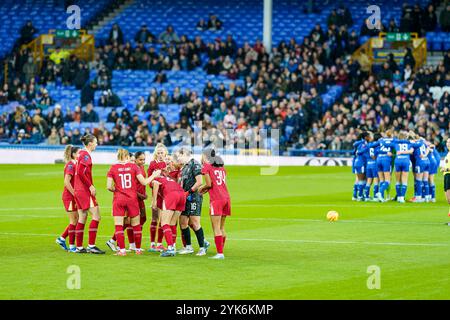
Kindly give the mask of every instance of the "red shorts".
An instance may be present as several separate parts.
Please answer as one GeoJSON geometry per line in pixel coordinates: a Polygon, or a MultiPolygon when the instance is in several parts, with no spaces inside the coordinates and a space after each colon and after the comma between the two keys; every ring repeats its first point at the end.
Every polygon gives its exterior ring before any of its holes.
{"type": "Polygon", "coordinates": [[[162,210],[180,211],[184,211],[185,210],[186,202],[186,197],[184,193],[185,192],[172,192],[174,193],[170,193],[167,197],[163,199],[162,204],[162,210]]]}
{"type": "Polygon", "coordinates": [[[74,197],[70,198],[62,199],[64,206],[66,211],[69,212],[77,211],[77,206],[76,202],[74,197]]]}
{"type": "Polygon", "coordinates": [[[216,200],[211,202],[210,205],[210,215],[213,216],[230,216],[231,214],[231,203],[230,199],[219,199],[221,200],[216,200]]]}
{"type": "Polygon", "coordinates": [[[90,192],[82,191],[75,191],[75,199],[78,209],[85,210],[98,206],[98,204],[95,197],[90,194],[90,192]]]}
{"type": "Polygon", "coordinates": [[[112,212],[113,216],[120,216],[124,217],[127,216],[132,218],[140,215],[140,213],[139,204],[137,200],[113,200],[113,205],[112,212]]]}

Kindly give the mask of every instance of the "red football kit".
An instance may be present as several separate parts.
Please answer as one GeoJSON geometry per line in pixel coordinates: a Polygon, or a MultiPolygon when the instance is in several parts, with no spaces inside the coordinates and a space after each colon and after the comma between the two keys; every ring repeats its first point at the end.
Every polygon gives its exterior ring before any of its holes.
{"type": "Polygon", "coordinates": [[[176,182],[172,179],[167,177],[158,177],[154,179],[154,180],[160,183],[158,191],[158,196],[162,196],[162,210],[184,211],[186,203],[185,193],[181,186],[176,182]]]}
{"type": "Polygon", "coordinates": [[[141,183],[137,180],[137,176],[142,173],[141,169],[136,164],[130,163],[119,163],[112,166],[108,172],[106,177],[112,178],[115,184],[115,190],[113,200],[113,216],[125,216],[134,217],[140,215],[139,204],[137,195],[138,185],[141,183]]]}
{"type": "MultiPolygon", "coordinates": [[[[74,195],[71,194],[65,186],[62,195],[62,200],[65,208],[67,212],[77,211],[77,208],[75,199],[74,195]]],[[[71,178],[70,183],[72,187],[73,188],[74,188],[74,184],[76,168],[76,163],[74,160],[70,160],[65,166],[64,171],[64,177],[67,175],[71,175],[71,178]]]]}
{"type": "Polygon", "coordinates": [[[75,198],[78,209],[87,210],[98,205],[95,197],[91,195],[89,187],[93,185],[92,172],[92,160],[90,154],[85,150],[81,150],[78,157],[77,162],[75,176],[74,186],[75,194],[75,198]]]}
{"type": "MultiPolygon", "coordinates": [[[[141,194],[146,195],[146,186],[143,185],[138,182],[137,191],[137,192],[141,194]]],[[[137,166],[140,170],[140,172],[143,176],[144,178],[148,177],[146,175],[145,169],[142,165],[142,167],[137,166]]],[[[145,209],[145,204],[144,200],[140,199],[138,199],[140,209],[145,209]]]]}
{"type": "Polygon", "coordinates": [[[211,187],[208,191],[210,195],[210,215],[219,216],[227,216],[231,215],[231,203],[229,194],[227,189],[226,182],[226,170],[222,167],[215,167],[209,164],[204,164],[202,170],[202,174],[208,174],[211,179],[211,187]]]}
{"type": "MultiPolygon", "coordinates": [[[[153,174],[154,171],[158,170],[162,170],[166,168],[166,163],[163,161],[158,161],[154,160],[150,162],[147,173],[149,177],[153,174]]],[[[162,198],[161,198],[159,193],[158,192],[157,203],[157,208],[162,209],[162,198]]]]}

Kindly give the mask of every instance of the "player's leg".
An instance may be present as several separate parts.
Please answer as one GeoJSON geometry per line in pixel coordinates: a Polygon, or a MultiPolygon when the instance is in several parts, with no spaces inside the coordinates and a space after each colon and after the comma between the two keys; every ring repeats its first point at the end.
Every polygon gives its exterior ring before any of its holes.
{"type": "Polygon", "coordinates": [[[371,200],[375,200],[379,191],[379,182],[378,173],[376,173],[373,184],[374,185],[373,190],[373,199],[371,200]]]}
{"type": "MultiPolygon", "coordinates": [[[[362,169],[357,175],[358,181],[358,187],[357,200],[359,201],[363,200],[364,187],[365,183],[365,175],[362,169]]],[[[364,168],[363,166],[362,168],[364,168]]]]}
{"type": "Polygon", "coordinates": [[[137,215],[129,219],[130,224],[133,232],[134,240],[135,245],[134,248],[135,253],[139,255],[142,254],[141,246],[142,238],[142,231],[141,218],[140,214],[137,215]]]}
{"type": "Polygon", "coordinates": [[[408,178],[409,172],[407,171],[403,171],[402,173],[401,171],[400,186],[400,197],[399,202],[404,203],[405,201],[406,191],[407,193],[408,178]]]}
{"type": "Polygon", "coordinates": [[[115,255],[121,256],[125,256],[126,254],[125,244],[124,229],[124,217],[122,216],[114,216],[115,231],[115,235],[117,240],[118,251],[115,255]]]}
{"type": "Polygon", "coordinates": [[[136,250],[135,239],[134,235],[133,228],[131,225],[130,218],[131,217],[127,216],[124,219],[124,230],[126,230],[128,239],[129,241],[129,249],[127,250],[128,252],[136,250]]]}
{"type": "Polygon", "coordinates": [[[390,199],[390,181],[391,183],[392,176],[390,171],[386,171],[384,172],[385,180],[385,185],[383,195],[385,192],[385,198],[386,200],[390,199]]]}
{"type": "Polygon", "coordinates": [[[191,241],[191,236],[189,224],[189,216],[187,215],[187,211],[185,211],[180,215],[179,220],[181,231],[181,233],[185,243],[185,247],[180,250],[178,254],[190,254],[194,252],[191,241]]]}
{"type": "Polygon", "coordinates": [[[432,175],[430,172],[429,177],[429,184],[430,192],[431,202],[436,202],[436,195],[435,197],[436,192],[435,179],[434,180],[435,174],[433,173],[432,175]]]}
{"type": "Polygon", "coordinates": [[[173,240],[172,231],[170,225],[171,220],[174,213],[174,211],[170,210],[162,210],[161,212],[161,216],[160,216],[163,233],[168,246],[166,251],[162,252],[161,257],[174,256],[175,254],[174,250],[173,249],[173,240]]]}
{"type": "Polygon", "coordinates": [[[396,185],[395,183],[397,201],[400,201],[401,195],[401,176],[402,172],[400,171],[400,167],[398,163],[396,161],[395,166],[395,175],[396,185]]]}
{"type": "Polygon", "coordinates": [[[376,195],[379,201],[382,201],[382,196],[381,191],[384,184],[384,172],[381,170],[379,170],[378,173],[379,182],[378,183],[378,191],[376,195]]]}
{"type": "Polygon", "coordinates": [[[173,215],[172,216],[170,223],[169,222],[172,232],[173,246],[175,252],[176,250],[177,230],[177,227],[180,215],[181,215],[181,211],[179,211],[175,210],[173,215]]]}
{"type": "Polygon", "coordinates": [[[358,186],[358,178],[356,174],[355,175],[355,181],[353,187],[353,193],[352,200],[355,201],[357,200],[358,186]]]}
{"type": "Polygon", "coordinates": [[[75,241],[75,231],[78,220],[78,212],[76,211],[71,211],[73,212],[69,212],[69,221],[70,221],[68,234],[69,240],[69,250],[73,252],[74,251],[76,250],[75,241]]]}
{"type": "Polygon", "coordinates": [[[214,257],[210,257],[213,259],[222,259],[224,258],[223,251],[223,237],[222,233],[221,224],[222,216],[218,215],[211,215],[211,219],[212,227],[214,233],[214,237],[217,253],[214,257]]]}
{"type": "Polygon", "coordinates": [[[431,198],[430,198],[429,179],[429,175],[428,171],[424,171],[422,179],[422,199],[424,199],[424,201],[429,202],[431,198]]]}
{"type": "Polygon", "coordinates": [[[158,209],[153,209],[152,207],[152,217],[150,227],[150,251],[156,251],[156,245],[155,241],[156,239],[156,235],[158,227],[159,213],[158,209]]]}
{"type": "Polygon", "coordinates": [[[197,239],[199,246],[199,251],[196,255],[201,256],[206,255],[206,250],[204,232],[203,228],[202,228],[200,220],[202,218],[199,216],[195,216],[193,215],[189,217],[189,223],[191,224],[197,239]]]}
{"type": "Polygon", "coordinates": [[[79,253],[85,253],[87,252],[85,248],[83,247],[83,243],[84,231],[88,213],[88,210],[86,210],[78,209],[78,219],[77,224],[75,229],[76,245],[76,252],[79,253]]]}
{"type": "MultiPolygon", "coordinates": [[[[444,174],[444,189],[446,197],[447,203],[448,201],[449,207],[448,215],[450,218],[450,174],[446,174],[445,176],[444,174]]],[[[448,222],[449,227],[450,226],[450,222],[448,222]]]]}
{"type": "Polygon", "coordinates": [[[91,212],[92,218],[91,222],[89,226],[89,241],[88,246],[86,249],[88,252],[96,254],[103,254],[106,252],[100,249],[95,245],[97,236],[98,228],[101,218],[100,213],[99,206],[95,204],[95,205],[90,208],[89,211],[91,212]]]}
{"type": "Polygon", "coordinates": [[[369,200],[370,194],[370,189],[373,182],[373,177],[370,175],[368,175],[364,190],[364,198],[367,202],[369,200]]]}
{"type": "Polygon", "coordinates": [[[142,227],[143,227],[143,226],[147,220],[146,212],[146,208],[144,203],[141,207],[140,205],[140,223],[142,227]]]}
{"type": "Polygon", "coordinates": [[[423,178],[423,174],[424,173],[420,172],[420,168],[417,168],[417,172],[415,176],[415,202],[422,202],[422,192],[423,184],[422,180],[423,178]]]}

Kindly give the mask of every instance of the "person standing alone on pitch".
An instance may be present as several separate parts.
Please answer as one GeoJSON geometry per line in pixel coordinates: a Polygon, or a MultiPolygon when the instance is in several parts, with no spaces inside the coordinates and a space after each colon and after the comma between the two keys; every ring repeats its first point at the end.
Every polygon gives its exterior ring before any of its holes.
{"type": "MultiPolygon", "coordinates": [[[[444,176],[444,190],[448,204],[450,205],[450,138],[448,139],[447,140],[446,144],[448,151],[448,152],[444,160],[443,166],[441,168],[441,172],[443,172],[444,176]]],[[[449,209],[448,215],[450,218],[450,207],[449,209]]],[[[450,222],[448,222],[449,227],[450,226],[450,222]]]]}
{"type": "Polygon", "coordinates": [[[191,242],[191,236],[189,227],[191,226],[195,233],[200,247],[197,257],[205,255],[210,244],[204,239],[204,233],[200,223],[201,212],[203,196],[198,193],[198,189],[202,184],[202,167],[200,163],[193,158],[191,152],[184,147],[175,153],[175,161],[183,165],[181,172],[181,184],[186,194],[187,199],[186,204],[185,211],[182,212],[180,218],[180,226],[182,235],[186,244],[185,248],[180,250],[179,254],[190,254],[194,252],[191,242]]]}

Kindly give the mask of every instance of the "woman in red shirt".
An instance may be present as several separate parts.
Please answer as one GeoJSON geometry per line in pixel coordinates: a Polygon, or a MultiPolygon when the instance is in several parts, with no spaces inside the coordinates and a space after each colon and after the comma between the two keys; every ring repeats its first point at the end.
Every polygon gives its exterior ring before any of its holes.
{"type": "Polygon", "coordinates": [[[96,199],[96,189],[93,184],[92,173],[92,164],[91,153],[96,149],[97,143],[97,139],[94,135],[87,134],[81,138],[84,148],[83,150],[79,151],[75,175],[74,189],[75,191],[75,198],[78,210],[79,219],[76,228],[76,253],[83,253],[104,254],[105,252],[99,249],[95,244],[100,217],[99,208],[96,199]],[[88,211],[90,211],[92,215],[92,220],[89,226],[89,244],[86,250],[83,246],[83,240],[85,225],[87,218],[88,211]]]}
{"type": "Polygon", "coordinates": [[[203,153],[202,160],[203,167],[202,172],[205,178],[205,184],[199,188],[199,192],[202,194],[209,192],[210,198],[210,215],[215,238],[215,242],[217,250],[217,254],[211,259],[224,259],[223,250],[226,238],[225,225],[226,217],[231,215],[231,202],[226,183],[226,172],[224,168],[224,163],[221,157],[216,154],[214,149],[208,149],[203,153]]]}
{"type": "MultiPolygon", "coordinates": [[[[161,252],[165,249],[162,244],[163,236],[163,231],[160,222],[158,225],[158,221],[160,217],[160,211],[162,208],[162,200],[160,196],[158,196],[156,205],[154,207],[152,203],[152,219],[150,229],[150,234],[151,246],[149,250],[151,252],[161,252]],[[156,233],[158,229],[158,236],[157,241],[155,244],[156,233]]],[[[158,143],[155,148],[153,155],[153,159],[150,163],[147,174],[149,176],[151,176],[155,170],[162,170],[166,168],[166,163],[165,161],[168,155],[168,151],[164,144],[158,143]]]]}
{"type": "Polygon", "coordinates": [[[62,199],[65,209],[69,216],[70,223],[66,228],[61,236],[56,239],[56,243],[60,245],[64,250],[68,250],[66,243],[67,236],[69,236],[69,251],[73,252],[76,250],[75,245],[75,230],[77,223],[78,219],[78,215],[77,208],[74,195],[74,179],[76,167],[76,160],[78,155],[79,147],[75,147],[71,145],[67,145],[64,152],[64,159],[66,164],[64,168],[64,190],[62,195],[62,199]]]}

